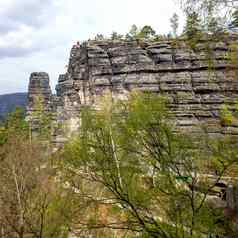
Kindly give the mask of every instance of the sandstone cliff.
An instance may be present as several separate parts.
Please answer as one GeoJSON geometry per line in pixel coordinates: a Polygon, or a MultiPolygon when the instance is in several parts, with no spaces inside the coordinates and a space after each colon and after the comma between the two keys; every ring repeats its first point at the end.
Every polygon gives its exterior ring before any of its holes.
{"type": "Polygon", "coordinates": [[[52,105],[52,94],[49,83],[49,76],[47,73],[43,72],[39,72],[37,73],[35,72],[30,75],[28,91],[28,108],[27,110],[30,115],[32,112],[32,111],[36,110],[36,106],[37,100],[41,100],[43,104],[44,110],[49,111],[53,110],[52,109],[51,107],[52,105]]]}
{"type": "Polygon", "coordinates": [[[231,109],[238,99],[238,78],[234,69],[230,66],[229,55],[231,41],[214,43],[209,45],[210,54],[206,53],[206,44],[202,41],[198,46],[196,52],[191,51],[182,40],[176,43],[167,41],[159,42],[140,42],[134,41],[130,42],[120,41],[88,41],[79,46],[74,46],[71,51],[67,73],[59,77],[57,88],[56,86],[57,96],[53,98],[50,98],[49,83],[38,77],[41,83],[34,80],[35,74],[31,77],[29,89],[29,111],[32,109],[32,96],[41,91],[36,88],[41,88],[46,102],[50,102],[52,110],[56,113],[57,120],[61,122],[69,122],[73,131],[78,125],[78,116],[82,105],[96,105],[99,97],[109,90],[114,97],[126,98],[129,92],[133,90],[138,90],[146,92],[152,92],[165,95],[169,98],[171,111],[176,115],[176,123],[180,128],[192,131],[196,131],[199,124],[203,124],[207,126],[209,132],[215,135],[224,134],[238,134],[238,130],[235,125],[231,126],[225,126],[220,123],[219,116],[220,109],[222,104],[228,104],[231,109]]]}

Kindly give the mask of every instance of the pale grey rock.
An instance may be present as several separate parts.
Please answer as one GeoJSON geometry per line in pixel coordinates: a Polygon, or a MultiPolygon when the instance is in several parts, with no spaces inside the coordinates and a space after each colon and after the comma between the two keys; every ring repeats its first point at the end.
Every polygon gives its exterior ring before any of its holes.
{"type": "MultiPolygon", "coordinates": [[[[54,97],[52,109],[56,113],[58,121],[72,124],[75,129],[76,118],[79,117],[81,108],[86,105],[97,106],[99,98],[107,92],[111,92],[114,97],[122,98],[126,98],[129,93],[134,90],[157,93],[168,97],[170,104],[170,110],[175,115],[177,127],[196,133],[200,125],[206,125],[208,132],[214,135],[225,134],[238,135],[238,129],[234,126],[228,127],[221,125],[219,117],[221,105],[225,103],[229,105],[232,111],[238,98],[238,83],[237,76],[233,69],[229,67],[229,62],[226,56],[229,50],[229,40],[226,42],[219,42],[211,45],[212,53],[213,70],[209,69],[209,58],[205,52],[206,46],[202,41],[198,46],[196,52],[192,52],[183,41],[178,42],[176,48],[170,41],[159,42],[93,41],[85,42],[80,46],[76,45],[71,49],[67,73],[59,76],[59,80],[56,89],[58,97],[54,97]]],[[[48,78],[46,74],[39,75],[42,79],[41,83],[34,82],[34,78],[39,76],[33,76],[29,88],[29,95],[37,94],[43,89],[45,97],[50,102],[51,95],[48,85],[48,78]]],[[[31,105],[31,99],[28,104],[31,105]]],[[[236,40],[232,38],[232,42],[236,40]]]]}
{"type": "Polygon", "coordinates": [[[28,113],[30,113],[37,109],[34,108],[37,100],[42,101],[44,110],[49,111],[51,111],[52,93],[50,87],[49,80],[49,76],[47,73],[43,72],[35,72],[30,75],[28,90],[28,110],[27,108],[28,113]]]}

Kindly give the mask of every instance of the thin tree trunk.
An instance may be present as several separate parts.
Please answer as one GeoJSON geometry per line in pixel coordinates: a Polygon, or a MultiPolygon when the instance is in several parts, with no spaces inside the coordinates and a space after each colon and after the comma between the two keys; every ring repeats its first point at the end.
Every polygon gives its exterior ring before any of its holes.
{"type": "Polygon", "coordinates": [[[24,238],[24,212],[22,207],[20,191],[19,186],[17,179],[17,175],[15,171],[15,167],[13,165],[12,170],[14,179],[16,188],[17,196],[18,205],[20,214],[19,219],[19,224],[20,228],[19,233],[19,238],[24,238]]]}
{"type": "Polygon", "coordinates": [[[115,144],[113,139],[111,129],[110,130],[110,137],[112,145],[113,154],[113,158],[114,158],[116,164],[118,177],[120,186],[122,189],[122,180],[120,170],[120,165],[118,157],[117,157],[115,144]]]}

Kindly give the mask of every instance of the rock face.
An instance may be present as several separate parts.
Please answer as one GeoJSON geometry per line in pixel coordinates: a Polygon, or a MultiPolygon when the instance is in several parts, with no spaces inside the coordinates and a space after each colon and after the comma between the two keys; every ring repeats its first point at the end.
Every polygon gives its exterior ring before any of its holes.
{"type": "Polygon", "coordinates": [[[229,186],[226,191],[227,193],[227,206],[231,208],[233,210],[237,212],[238,212],[238,187],[236,186],[229,186]]]}
{"type": "Polygon", "coordinates": [[[53,111],[53,100],[52,93],[50,87],[49,80],[49,76],[47,73],[43,72],[35,72],[30,75],[30,77],[28,89],[28,99],[27,112],[26,119],[31,122],[32,135],[38,134],[39,128],[39,113],[41,114],[46,112],[47,113],[52,113],[53,111]]]}
{"type": "MultiPolygon", "coordinates": [[[[56,86],[57,96],[52,99],[52,104],[57,116],[57,120],[61,122],[69,122],[74,131],[77,127],[81,105],[97,105],[98,98],[108,91],[110,91],[114,97],[125,98],[133,90],[138,90],[146,92],[153,92],[165,95],[169,98],[171,111],[176,115],[176,125],[185,130],[196,131],[199,124],[203,124],[207,126],[209,132],[215,135],[226,134],[238,135],[238,129],[234,126],[223,126],[218,118],[220,110],[222,104],[226,104],[232,109],[235,103],[238,99],[238,82],[236,72],[230,67],[227,55],[228,55],[230,42],[221,42],[210,45],[210,54],[206,54],[206,45],[202,42],[199,44],[195,53],[188,49],[185,43],[181,41],[175,44],[168,41],[152,43],[143,43],[135,41],[128,42],[122,41],[89,41],[84,43],[80,46],[76,44],[71,50],[69,63],[67,73],[59,77],[57,88],[56,86]]],[[[33,94],[42,93],[46,101],[50,101],[51,95],[48,84],[48,75],[40,73],[31,75],[29,90],[29,108],[31,108],[33,94]]]]}
{"type": "Polygon", "coordinates": [[[47,73],[43,72],[39,72],[37,73],[35,72],[30,75],[30,77],[28,89],[28,109],[27,107],[28,114],[32,114],[33,111],[37,110],[37,101],[41,101],[43,105],[44,110],[49,111],[53,110],[52,109],[52,93],[50,87],[49,80],[49,76],[47,73]]]}

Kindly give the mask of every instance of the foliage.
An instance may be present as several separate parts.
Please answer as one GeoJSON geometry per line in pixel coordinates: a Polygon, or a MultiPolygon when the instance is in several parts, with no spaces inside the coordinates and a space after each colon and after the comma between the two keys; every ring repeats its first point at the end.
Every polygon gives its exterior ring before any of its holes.
{"type": "Polygon", "coordinates": [[[28,124],[25,120],[25,113],[23,109],[18,107],[17,107],[15,111],[8,114],[7,118],[4,120],[0,126],[0,146],[6,143],[8,139],[17,136],[21,136],[23,140],[24,139],[28,138],[29,132],[29,128],[28,124]]]}
{"type": "Polygon", "coordinates": [[[179,0],[177,1],[181,3],[182,8],[187,16],[191,13],[194,12],[198,15],[201,21],[202,27],[205,32],[211,35],[213,35],[213,39],[221,37],[226,31],[226,30],[231,23],[232,14],[234,14],[238,2],[235,0],[221,0],[223,1],[217,0],[179,0]]]}
{"type": "Polygon", "coordinates": [[[131,29],[130,29],[129,33],[127,33],[125,37],[127,41],[128,40],[140,40],[138,39],[145,40],[152,40],[156,37],[156,33],[154,29],[151,26],[147,25],[143,26],[140,30],[136,25],[132,25],[131,29]]]}
{"type": "Polygon", "coordinates": [[[179,24],[179,18],[177,14],[175,13],[174,13],[170,20],[170,22],[173,34],[174,37],[177,37],[177,32],[179,24]]]}
{"type": "Polygon", "coordinates": [[[112,32],[111,39],[114,40],[122,40],[123,39],[123,35],[119,34],[116,32],[112,32]]]}
{"type": "Polygon", "coordinates": [[[191,49],[195,49],[198,43],[201,39],[202,35],[202,32],[201,21],[198,14],[196,12],[192,12],[187,15],[186,23],[184,31],[184,33],[187,39],[188,44],[191,49]]]}
{"type": "Polygon", "coordinates": [[[200,0],[190,1],[188,0],[186,5],[184,7],[186,15],[186,22],[184,30],[185,41],[190,50],[190,54],[199,52],[204,54],[205,58],[204,59],[208,66],[208,70],[211,74],[216,64],[215,56],[214,47],[217,42],[223,42],[226,36],[225,28],[226,28],[222,21],[220,16],[216,14],[217,12],[217,6],[214,1],[210,0],[207,1],[202,4],[200,0]],[[194,4],[193,6],[192,1],[194,4]]]}
{"type": "Polygon", "coordinates": [[[65,181],[72,191],[78,191],[75,195],[78,206],[85,211],[83,218],[78,218],[79,224],[78,229],[90,232],[103,228],[128,231],[132,234],[137,234],[141,237],[210,237],[224,232],[217,222],[222,215],[222,211],[210,204],[207,200],[215,185],[237,161],[237,150],[235,146],[221,139],[215,140],[203,135],[196,137],[179,132],[175,133],[170,121],[171,117],[166,108],[166,99],[154,95],[135,93],[130,96],[129,101],[113,101],[109,94],[104,100],[98,112],[86,107],[82,112],[82,122],[79,136],[66,146],[61,156],[62,167],[65,181]],[[214,174],[214,178],[210,180],[205,176],[209,167],[209,173],[214,174]],[[94,213],[96,206],[99,213],[94,213]]]}
{"type": "Polygon", "coordinates": [[[230,15],[233,11],[234,9],[237,5],[237,1],[235,0],[221,0],[223,1],[217,0],[178,0],[179,3],[180,1],[181,6],[185,13],[191,12],[195,11],[195,12],[199,13],[200,17],[202,17],[202,21],[206,22],[208,20],[208,16],[214,15],[219,16],[224,20],[220,23],[227,23],[225,22],[229,20],[230,15]]]}
{"type": "Polygon", "coordinates": [[[0,129],[0,146],[1,146],[6,143],[7,139],[7,135],[6,130],[5,128],[1,126],[0,129]]]}
{"type": "Polygon", "coordinates": [[[102,34],[97,34],[94,39],[94,40],[98,41],[105,40],[105,36],[102,34]]]}
{"type": "Polygon", "coordinates": [[[45,107],[43,98],[40,96],[39,96],[35,98],[33,112],[30,117],[29,120],[31,133],[35,131],[37,136],[36,136],[39,141],[39,139],[44,140],[50,140],[51,136],[51,130],[52,120],[53,116],[52,113],[46,110],[45,107]]]}
{"type": "Polygon", "coordinates": [[[220,113],[221,123],[224,125],[231,125],[234,119],[232,112],[229,110],[227,105],[222,105],[220,113]]]}
{"type": "Polygon", "coordinates": [[[21,107],[25,109],[26,109],[27,99],[27,93],[14,93],[12,94],[6,94],[0,95],[0,121],[5,119],[4,118],[8,115],[7,114],[15,110],[17,106],[18,107],[21,107]]]}
{"type": "Polygon", "coordinates": [[[136,39],[138,34],[139,34],[139,30],[137,26],[134,24],[130,27],[132,28],[130,29],[129,33],[126,34],[125,38],[128,40],[132,40],[136,39]]]}
{"type": "Polygon", "coordinates": [[[155,36],[156,32],[155,31],[151,26],[145,25],[145,27],[144,25],[138,34],[138,38],[141,39],[147,39],[147,40],[151,39],[155,36]]]}
{"type": "Polygon", "coordinates": [[[51,167],[49,157],[45,150],[45,146],[43,146],[40,139],[30,140],[28,123],[25,120],[23,111],[17,108],[16,111],[10,114],[2,125],[0,132],[0,184],[1,188],[0,195],[0,236],[5,237],[22,238],[27,237],[32,238],[63,237],[67,237],[68,231],[68,219],[66,219],[69,210],[67,205],[66,194],[62,194],[63,189],[55,180],[55,173],[53,167],[51,167]]]}
{"type": "Polygon", "coordinates": [[[238,8],[236,8],[232,14],[232,18],[231,21],[229,25],[230,28],[237,28],[238,26],[238,8]]]}

